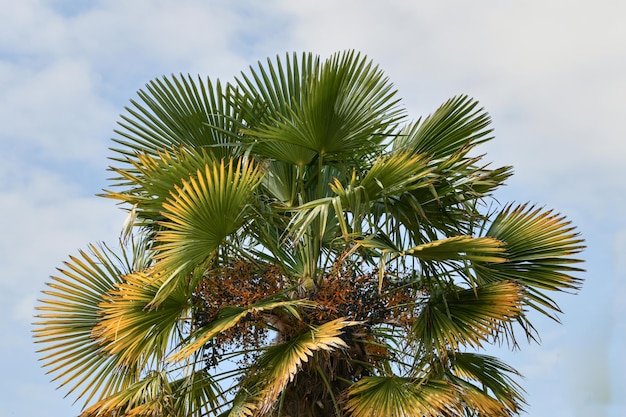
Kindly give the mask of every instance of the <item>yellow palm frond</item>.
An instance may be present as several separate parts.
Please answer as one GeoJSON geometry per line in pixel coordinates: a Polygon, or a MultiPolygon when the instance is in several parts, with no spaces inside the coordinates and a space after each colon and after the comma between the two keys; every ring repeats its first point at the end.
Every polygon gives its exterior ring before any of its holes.
{"type": "Polygon", "coordinates": [[[303,363],[307,362],[314,352],[320,350],[331,351],[338,348],[345,348],[349,345],[340,337],[346,327],[357,325],[361,323],[340,318],[315,326],[311,326],[286,342],[269,347],[257,361],[258,373],[252,376],[246,385],[250,385],[249,400],[255,412],[263,414],[271,409],[279,396],[301,367],[303,363]]]}
{"type": "Polygon", "coordinates": [[[525,402],[523,398],[523,391],[517,382],[511,376],[521,376],[516,370],[495,357],[471,352],[456,352],[452,360],[452,366],[450,370],[450,377],[460,388],[461,397],[468,407],[485,415],[494,416],[505,416],[522,411],[522,407],[525,402]]]}
{"type": "Polygon", "coordinates": [[[121,391],[100,400],[82,412],[80,417],[124,416],[129,417],[201,417],[205,415],[205,410],[215,406],[218,400],[218,388],[214,380],[205,371],[201,370],[183,374],[179,379],[170,380],[171,375],[164,371],[152,371],[143,376],[141,380],[121,391]]]}
{"type": "Polygon", "coordinates": [[[134,365],[127,369],[118,356],[104,353],[100,343],[92,336],[92,330],[101,320],[101,304],[104,295],[115,288],[122,280],[122,275],[129,272],[121,267],[111,252],[105,247],[101,248],[91,245],[88,251],[80,251],[80,256],[72,256],[63,269],[59,269],[61,276],[52,276],[52,281],[47,285],[51,288],[43,292],[48,298],[40,300],[34,332],[35,343],[45,345],[37,351],[43,355],[42,360],[49,373],[56,374],[54,381],[60,381],[59,387],[69,386],[68,394],[76,392],[78,398],[86,397],[86,404],[98,393],[105,395],[134,381],[134,365]]]}
{"type": "Polygon", "coordinates": [[[506,262],[495,264],[479,264],[475,266],[479,278],[486,282],[498,280],[514,280],[526,288],[526,304],[549,317],[558,320],[556,313],[560,312],[558,305],[547,295],[547,291],[574,291],[580,288],[581,282],[574,274],[585,271],[575,265],[583,261],[575,256],[584,249],[583,241],[576,230],[564,216],[539,208],[525,204],[516,206],[507,206],[494,220],[487,231],[486,235],[502,241],[506,251],[506,262]]]}
{"type": "Polygon", "coordinates": [[[139,364],[143,367],[153,360],[163,360],[170,345],[175,341],[176,329],[180,326],[190,307],[190,296],[192,288],[179,285],[156,308],[150,305],[160,288],[163,281],[162,277],[149,274],[145,272],[138,272],[124,276],[124,281],[118,284],[115,289],[103,296],[104,300],[100,304],[100,314],[101,318],[92,330],[92,338],[100,344],[103,351],[109,354],[118,356],[121,363],[127,365],[139,364]]]}

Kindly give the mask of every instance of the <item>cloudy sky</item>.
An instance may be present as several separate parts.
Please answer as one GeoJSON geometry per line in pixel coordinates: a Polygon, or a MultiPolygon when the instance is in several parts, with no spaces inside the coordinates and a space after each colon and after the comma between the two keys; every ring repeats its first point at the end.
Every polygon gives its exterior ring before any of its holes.
{"type": "Polygon", "coordinates": [[[356,48],[378,63],[395,84],[412,119],[431,112],[446,99],[463,92],[477,98],[493,117],[496,139],[483,148],[495,165],[514,165],[515,175],[497,196],[500,201],[534,202],[566,214],[579,228],[587,243],[585,285],[580,294],[556,297],[564,312],[561,324],[535,317],[543,339],[541,345],[523,345],[520,352],[495,351],[524,373],[530,417],[621,417],[626,409],[626,360],[623,354],[626,339],[626,208],[626,103],[626,4],[615,0],[439,1],[317,0],[313,1],[163,0],[0,0],[0,234],[0,370],[0,417],[35,416],[72,417],[81,411],[40,369],[30,332],[34,306],[47,278],[70,256],[93,241],[115,242],[125,216],[112,202],[93,196],[107,186],[107,147],[122,109],[150,79],[174,73],[200,74],[228,81],[247,66],[285,52],[309,51],[325,57],[336,51],[356,48]]]}

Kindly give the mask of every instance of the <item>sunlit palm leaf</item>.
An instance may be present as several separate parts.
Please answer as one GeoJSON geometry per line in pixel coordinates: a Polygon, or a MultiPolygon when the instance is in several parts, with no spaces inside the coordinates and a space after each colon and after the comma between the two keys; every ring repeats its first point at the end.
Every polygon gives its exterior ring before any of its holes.
{"type": "Polygon", "coordinates": [[[179,284],[155,309],[150,306],[162,285],[163,278],[142,272],[125,275],[123,282],[117,284],[115,288],[104,295],[100,307],[101,320],[93,326],[92,337],[100,343],[103,351],[118,357],[121,363],[128,366],[138,363],[142,369],[154,362],[163,360],[170,346],[176,342],[177,329],[183,326],[183,321],[190,308],[190,300],[193,289],[189,284],[185,285],[179,284]]]}
{"type": "Polygon", "coordinates": [[[114,416],[118,415],[142,417],[160,417],[164,415],[171,417],[201,417],[205,415],[207,410],[216,408],[219,398],[219,388],[205,371],[194,371],[176,380],[169,380],[170,376],[163,372],[152,371],[145,376],[140,381],[117,393],[99,401],[84,411],[80,417],[114,416]]]}
{"type": "Polygon", "coordinates": [[[517,318],[522,313],[522,301],[524,294],[521,286],[511,281],[503,281],[469,289],[439,289],[431,295],[419,313],[413,325],[411,338],[423,347],[427,355],[434,351],[438,356],[445,357],[449,350],[456,351],[464,347],[478,348],[493,339],[505,324],[517,318]]]}
{"type": "Polygon", "coordinates": [[[375,249],[392,254],[394,257],[407,256],[412,256],[424,261],[448,261],[461,260],[489,262],[497,263],[505,261],[504,254],[505,249],[502,246],[502,242],[493,238],[477,238],[470,236],[458,236],[437,240],[404,250],[393,245],[389,240],[379,234],[374,236],[369,236],[364,239],[358,240],[360,245],[369,248],[375,249]]]}
{"type": "Polygon", "coordinates": [[[208,164],[202,169],[198,169],[195,175],[182,182],[182,186],[175,186],[176,191],[172,193],[168,202],[163,204],[163,216],[167,219],[159,224],[164,228],[157,233],[158,253],[154,257],[159,261],[154,267],[170,276],[162,285],[171,287],[179,276],[183,277],[193,269],[207,260],[228,235],[234,232],[246,222],[246,211],[252,198],[252,192],[262,179],[263,169],[252,161],[244,162],[240,159],[235,166],[233,159],[225,166],[224,161],[208,164]]]}
{"type": "Polygon", "coordinates": [[[258,373],[252,376],[245,386],[251,386],[252,398],[257,400],[254,409],[261,413],[266,413],[271,409],[279,395],[293,378],[304,363],[308,361],[315,351],[320,350],[331,351],[338,348],[347,348],[346,342],[340,337],[346,327],[357,325],[359,322],[350,321],[340,318],[323,324],[310,327],[286,342],[269,347],[257,361],[258,373]]]}
{"type": "Polygon", "coordinates": [[[207,165],[213,165],[216,161],[215,156],[211,153],[204,150],[182,149],[159,151],[156,157],[148,154],[138,154],[135,160],[128,160],[134,169],[114,169],[125,181],[115,185],[127,189],[119,192],[106,190],[104,196],[110,198],[125,202],[136,208],[136,214],[140,221],[138,225],[146,225],[145,220],[153,222],[163,220],[163,204],[170,198],[175,185],[182,186],[182,182],[207,165]]]}
{"type": "Polygon", "coordinates": [[[504,261],[504,249],[501,241],[490,238],[477,238],[469,236],[456,236],[427,243],[409,249],[404,252],[408,255],[414,256],[422,260],[431,261],[462,260],[499,263],[504,261]]]}
{"type": "Polygon", "coordinates": [[[453,365],[451,369],[453,381],[462,387],[463,396],[469,407],[483,414],[491,416],[507,416],[522,411],[522,407],[525,402],[523,398],[523,391],[519,385],[512,376],[521,376],[518,372],[513,368],[494,357],[475,353],[463,352],[456,352],[452,359],[453,365]]]}
{"type": "Polygon", "coordinates": [[[53,277],[48,286],[52,289],[43,292],[50,298],[43,299],[37,308],[39,312],[34,331],[36,342],[47,345],[38,351],[43,354],[44,366],[50,369],[49,373],[58,374],[53,380],[60,381],[60,386],[69,385],[69,393],[77,392],[78,399],[86,395],[86,403],[99,392],[106,394],[130,383],[133,378],[133,373],[119,372],[124,368],[118,356],[104,354],[100,343],[92,337],[92,331],[101,318],[101,304],[104,296],[121,282],[121,276],[131,271],[124,269],[122,261],[107,249],[100,249],[92,245],[89,252],[80,251],[80,257],[70,257],[70,262],[65,262],[65,268],[60,270],[61,276],[53,277]]]}

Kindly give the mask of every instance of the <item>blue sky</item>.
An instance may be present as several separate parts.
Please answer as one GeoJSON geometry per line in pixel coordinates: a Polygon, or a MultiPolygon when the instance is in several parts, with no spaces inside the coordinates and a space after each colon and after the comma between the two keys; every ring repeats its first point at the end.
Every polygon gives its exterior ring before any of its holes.
{"type": "Polygon", "coordinates": [[[65,417],[79,415],[79,407],[63,397],[40,368],[30,332],[35,305],[46,280],[70,256],[91,242],[116,240],[125,216],[112,202],[93,196],[107,186],[107,149],[119,114],[138,89],[153,78],[173,73],[190,73],[228,80],[257,61],[292,51],[310,51],[323,56],[345,49],[358,49],[380,65],[396,86],[412,119],[427,114],[448,98],[463,93],[477,98],[492,116],[496,139],[483,148],[495,165],[514,165],[516,174],[496,196],[501,201],[530,201],[565,214],[578,226],[587,243],[585,284],[580,294],[556,296],[564,312],[561,324],[535,317],[543,344],[523,345],[521,351],[492,350],[524,373],[530,417],[622,417],[626,409],[626,359],[622,353],[626,342],[626,303],[621,302],[626,290],[626,125],[624,121],[626,89],[626,4],[611,0],[585,1],[390,1],[349,0],[283,1],[117,0],[23,0],[3,3],[0,18],[0,203],[0,331],[2,335],[0,346],[0,417],[32,416],[65,417]]]}

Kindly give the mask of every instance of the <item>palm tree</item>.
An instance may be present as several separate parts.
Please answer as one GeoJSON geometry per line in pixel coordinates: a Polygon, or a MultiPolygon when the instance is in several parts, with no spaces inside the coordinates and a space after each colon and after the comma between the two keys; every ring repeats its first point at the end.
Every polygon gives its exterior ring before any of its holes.
{"type": "Polygon", "coordinates": [[[490,168],[475,149],[490,138],[489,115],[467,96],[453,97],[425,119],[409,122],[392,85],[379,68],[356,52],[337,53],[324,61],[310,54],[290,55],[263,63],[225,84],[188,76],[165,77],[149,83],[121,117],[114,148],[112,185],[102,196],[119,201],[130,213],[117,250],[100,243],[72,257],[49,283],[33,330],[46,368],[67,391],[86,402],[82,417],[101,416],[508,416],[520,414],[525,403],[516,370],[482,350],[492,342],[516,346],[520,335],[532,340],[539,337],[528,315],[533,310],[558,320],[559,307],[549,295],[551,291],[576,291],[580,286],[576,254],[582,250],[582,240],[564,216],[527,204],[499,206],[491,195],[512,173],[511,167],[490,168]]]}

